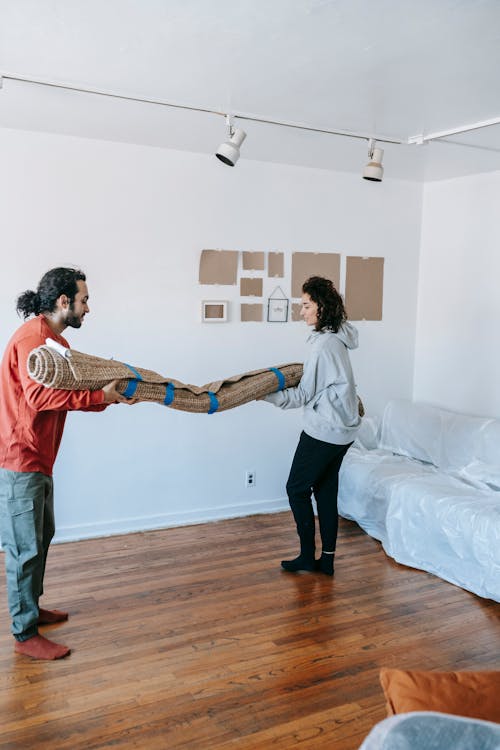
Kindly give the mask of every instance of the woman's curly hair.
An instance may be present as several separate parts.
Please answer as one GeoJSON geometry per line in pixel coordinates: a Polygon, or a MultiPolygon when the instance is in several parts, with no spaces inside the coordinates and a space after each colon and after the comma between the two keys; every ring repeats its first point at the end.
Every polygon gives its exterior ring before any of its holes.
{"type": "Polygon", "coordinates": [[[325,329],[330,330],[337,333],[342,324],[347,320],[347,316],[342,298],[334,286],[331,280],[323,277],[316,276],[312,276],[303,283],[302,292],[309,295],[312,301],[318,305],[317,314],[318,320],[315,327],[316,332],[325,329]]]}

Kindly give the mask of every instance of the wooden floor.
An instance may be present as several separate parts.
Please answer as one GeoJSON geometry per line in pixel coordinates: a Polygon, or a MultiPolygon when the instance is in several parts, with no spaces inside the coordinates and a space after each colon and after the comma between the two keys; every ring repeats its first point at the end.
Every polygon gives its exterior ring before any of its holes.
{"type": "Polygon", "coordinates": [[[68,623],[42,628],[46,635],[73,648],[70,658],[54,662],[37,662],[13,653],[3,576],[0,591],[1,622],[0,639],[0,748],[39,748],[62,749],[119,748],[212,750],[314,749],[349,750],[356,749],[373,725],[385,716],[384,701],[377,677],[381,665],[438,670],[499,667],[500,605],[479,598],[426,573],[399,566],[386,557],[380,546],[351,522],[341,521],[335,580],[316,574],[288,574],[280,570],[279,560],[295,552],[295,535],[290,515],[285,513],[52,546],[49,558],[43,606],[67,607],[72,615],[68,623]]]}

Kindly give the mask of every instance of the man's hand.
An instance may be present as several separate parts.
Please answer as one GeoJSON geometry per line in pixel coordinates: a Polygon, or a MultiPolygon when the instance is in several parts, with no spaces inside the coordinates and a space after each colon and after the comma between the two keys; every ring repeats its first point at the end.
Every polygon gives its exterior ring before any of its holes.
{"type": "Polygon", "coordinates": [[[116,403],[122,403],[131,405],[136,403],[140,400],[137,398],[132,398],[128,399],[119,392],[116,387],[118,381],[114,380],[107,384],[103,389],[105,399],[105,403],[109,404],[116,403]]]}

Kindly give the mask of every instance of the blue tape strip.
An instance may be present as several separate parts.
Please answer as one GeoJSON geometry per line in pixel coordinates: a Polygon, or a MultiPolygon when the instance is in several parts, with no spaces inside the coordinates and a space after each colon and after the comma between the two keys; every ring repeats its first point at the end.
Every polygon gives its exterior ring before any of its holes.
{"type": "Polygon", "coordinates": [[[215,394],[215,393],[208,391],[208,393],[210,400],[210,408],[207,414],[211,414],[217,411],[219,404],[218,400],[215,394]]]}
{"type": "Polygon", "coordinates": [[[142,377],[138,371],[132,366],[127,363],[121,363],[123,364],[129,368],[133,373],[138,381],[142,381],[142,377]]]}
{"type": "Polygon", "coordinates": [[[138,382],[142,381],[142,377],[138,371],[132,366],[127,363],[122,363],[131,370],[136,377],[129,380],[126,388],[122,395],[127,398],[131,398],[135,394],[137,387],[138,382]]]}
{"type": "Polygon", "coordinates": [[[127,398],[131,398],[135,394],[137,387],[138,381],[135,379],[130,379],[132,380],[129,380],[125,391],[121,394],[127,398]]]}
{"type": "Polygon", "coordinates": [[[168,406],[169,405],[173,402],[175,394],[175,388],[174,384],[170,382],[170,383],[167,384],[166,389],[166,393],[164,401],[164,405],[168,406]]]}
{"type": "Polygon", "coordinates": [[[272,367],[268,369],[273,372],[276,376],[278,380],[278,386],[277,391],[283,390],[284,389],[286,384],[285,377],[279,369],[272,367]]]}

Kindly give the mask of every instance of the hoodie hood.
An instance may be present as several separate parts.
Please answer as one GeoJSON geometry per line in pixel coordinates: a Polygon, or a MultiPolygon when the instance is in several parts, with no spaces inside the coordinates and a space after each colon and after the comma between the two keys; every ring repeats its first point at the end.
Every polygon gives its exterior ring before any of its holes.
{"type": "Polygon", "coordinates": [[[350,322],[346,321],[339,329],[338,333],[334,333],[328,329],[325,329],[321,331],[312,331],[308,337],[307,341],[311,342],[316,338],[326,332],[335,336],[350,350],[358,348],[358,330],[350,322]]]}
{"type": "Polygon", "coordinates": [[[345,345],[349,349],[356,349],[358,346],[358,330],[347,320],[339,329],[336,335],[345,345]]]}

